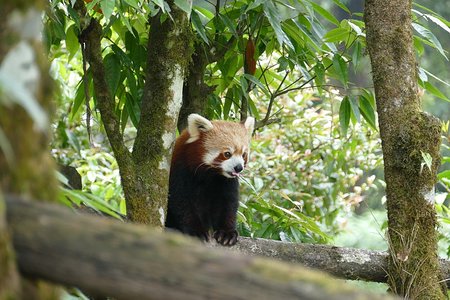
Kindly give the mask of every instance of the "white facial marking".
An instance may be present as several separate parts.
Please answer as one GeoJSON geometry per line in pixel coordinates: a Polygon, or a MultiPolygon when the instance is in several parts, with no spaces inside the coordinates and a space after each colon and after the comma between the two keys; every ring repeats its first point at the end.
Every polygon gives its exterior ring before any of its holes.
{"type": "Polygon", "coordinates": [[[244,167],[244,161],[241,155],[233,155],[230,159],[223,161],[221,164],[222,173],[225,177],[232,178],[236,177],[236,176],[232,174],[236,174],[236,172],[234,168],[238,165],[241,165],[243,169],[244,167]]]}
{"type": "Polygon", "coordinates": [[[214,151],[206,153],[203,158],[203,162],[207,164],[208,165],[212,165],[215,159],[219,156],[220,152],[220,151],[216,150],[218,151],[214,151]]]}

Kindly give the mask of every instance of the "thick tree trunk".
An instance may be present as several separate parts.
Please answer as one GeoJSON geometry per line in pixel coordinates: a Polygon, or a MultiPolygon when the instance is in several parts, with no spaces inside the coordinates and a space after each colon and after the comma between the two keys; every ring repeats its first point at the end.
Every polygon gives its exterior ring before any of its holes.
{"type": "MultiPolygon", "coordinates": [[[[50,201],[55,201],[57,192],[57,184],[55,176],[55,167],[49,151],[49,121],[51,109],[51,81],[41,45],[41,30],[42,26],[41,11],[46,1],[17,1],[7,0],[1,2],[0,7],[0,131],[2,138],[0,150],[0,192],[18,194],[28,197],[50,201]]],[[[58,295],[55,289],[30,280],[22,279],[20,287],[14,261],[14,255],[9,244],[4,217],[4,206],[0,200],[0,299],[20,299],[18,294],[20,288],[23,299],[53,299],[58,295]]]]}
{"type": "MultiPolygon", "coordinates": [[[[146,224],[150,224],[157,227],[163,227],[166,212],[169,170],[171,153],[176,134],[176,124],[182,100],[182,91],[185,74],[191,54],[192,35],[189,23],[189,16],[173,4],[173,0],[168,2],[171,8],[170,15],[163,22],[160,13],[150,20],[151,25],[149,35],[146,80],[141,106],[140,122],[138,126],[137,135],[132,154],[125,146],[121,132],[119,119],[115,113],[115,102],[107,87],[101,47],[102,27],[96,19],[90,18],[80,36],[80,43],[85,49],[85,56],[90,65],[93,76],[97,103],[108,138],[118,163],[127,206],[127,214],[130,221],[146,224]]],[[[75,8],[81,19],[86,19],[86,10],[84,1],[80,0],[75,3],[75,8]]]]}
{"type": "Polygon", "coordinates": [[[171,15],[173,19],[169,18],[162,22],[159,14],[152,18],[148,44],[148,55],[146,81],[141,107],[141,116],[133,151],[133,159],[136,166],[137,180],[134,185],[143,190],[147,193],[134,193],[127,198],[127,211],[131,220],[156,226],[164,227],[167,204],[169,173],[172,150],[176,135],[176,127],[179,113],[182,103],[182,94],[185,74],[192,52],[192,35],[189,20],[189,16],[170,1],[168,1],[171,8],[171,15]]]}
{"type": "Polygon", "coordinates": [[[388,228],[390,247],[390,261],[388,271],[390,290],[409,299],[444,299],[444,293],[441,283],[437,252],[437,235],[435,230],[437,222],[434,206],[434,186],[436,182],[436,174],[440,161],[440,124],[437,119],[421,111],[417,83],[417,69],[412,37],[411,16],[411,1],[397,0],[392,1],[366,0],[365,17],[367,32],[367,41],[372,67],[384,161],[388,215],[388,228]],[[422,153],[429,153],[433,159],[431,169],[423,165],[422,153]]]}
{"type": "Polygon", "coordinates": [[[9,197],[7,213],[14,235],[14,244],[18,253],[20,270],[26,274],[80,288],[95,296],[108,296],[118,299],[311,299],[393,299],[386,296],[367,294],[350,287],[317,271],[309,270],[298,265],[278,262],[261,258],[238,255],[224,249],[208,249],[198,241],[179,234],[170,232],[162,233],[150,228],[86,215],[77,215],[67,209],[48,204],[28,203],[9,197]]]}

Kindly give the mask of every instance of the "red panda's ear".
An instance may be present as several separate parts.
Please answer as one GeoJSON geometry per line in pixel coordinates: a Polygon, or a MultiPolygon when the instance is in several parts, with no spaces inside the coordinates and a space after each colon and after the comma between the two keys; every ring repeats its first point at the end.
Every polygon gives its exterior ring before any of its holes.
{"type": "Polygon", "coordinates": [[[195,141],[199,138],[200,132],[205,132],[210,130],[214,127],[213,126],[211,122],[205,118],[197,114],[190,114],[188,117],[188,129],[187,129],[190,136],[190,137],[187,142],[188,143],[194,142],[195,141]]]}
{"type": "Polygon", "coordinates": [[[244,127],[246,128],[249,135],[251,136],[253,133],[255,123],[255,119],[252,117],[247,117],[247,118],[244,123],[244,127]]]}

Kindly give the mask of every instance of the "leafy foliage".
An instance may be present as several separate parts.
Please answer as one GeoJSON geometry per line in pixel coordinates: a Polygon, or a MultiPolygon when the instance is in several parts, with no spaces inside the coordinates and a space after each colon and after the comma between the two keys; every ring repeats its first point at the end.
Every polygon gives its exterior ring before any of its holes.
{"type": "MultiPolygon", "coordinates": [[[[238,119],[240,115],[248,113],[256,117],[260,126],[275,122],[270,128],[263,127],[253,144],[253,158],[240,212],[241,232],[248,235],[296,241],[327,241],[327,236],[338,232],[338,220],[346,215],[372,185],[374,180],[363,176],[363,172],[380,164],[374,96],[370,88],[351,82],[365,76],[356,72],[368,65],[364,57],[365,45],[365,31],[361,13],[353,13],[339,0],[328,3],[327,9],[315,1],[301,0],[284,1],[238,0],[221,2],[217,7],[206,1],[197,1],[192,7],[187,0],[176,0],[174,4],[190,15],[199,55],[205,55],[209,63],[205,69],[204,82],[214,89],[208,96],[208,117],[216,119],[238,119]],[[346,12],[348,18],[341,20],[331,13],[332,9],[346,12]]],[[[87,99],[88,109],[92,109],[94,138],[103,134],[101,119],[95,112],[96,100],[93,91],[92,75],[88,65],[84,75],[78,38],[82,22],[72,8],[73,1],[53,0],[46,16],[45,35],[54,74],[61,86],[60,121],[54,126],[58,137],[55,141],[55,148],[70,149],[69,161],[76,165],[83,176],[85,191],[105,199],[110,208],[123,213],[123,203],[119,186],[117,166],[108,155],[93,154],[82,150],[93,145],[98,146],[104,143],[89,140],[82,125],[83,110],[87,99]]],[[[119,117],[125,140],[133,140],[140,117],[140,103],[143,91],[148,37],[148,17],[161,13],[160,22],[171,21],[170,6],[163,0],[94,0],[86,1],[89,14],[100,20],[103,27],[103,58],[106,70],[108,87],[115,98],[115,114],[119,117]]],[[[424,55],[426,47],[434,49],[446,60],[447,54],[439,40],[428,28],[426,21],[435,23],[440,29],[448,32],[448,22],[438,14],[417,4],[414,11],[415,46],[419,55],[424,55]]],[[[419,68],[419,83],[429,94],[448,100],[433,82],[446,82],[426,69],[419,68]]],[[[79,197],[75,202],[88,201],[79,197]]]]}
{"type": "Polygon", "coordinates": [[[242,231],[253,236],[299,242],[328,241],[328,235],[335,235],[339,230],[339,220],[346,219],[353,208],[363,201],[369,189],[374,187],[375,176],[367,177],[366,172],[381,165],[380,145],[376,132],[364,126],[356,126],[350,129],[348,137],[340,131],[339,125],[338,108],[346,98],[342,99],[338,96],[327,95],[329,100],[317,103],[313,97],[304,92],[294,97],[285,97],[281,100],[284,107],[281,123],[264,129],[256,136],[252,146],[251,162],[247,176],[248,186],[244,191],[243,200],[244,204],[241,208],[242,231]]]}

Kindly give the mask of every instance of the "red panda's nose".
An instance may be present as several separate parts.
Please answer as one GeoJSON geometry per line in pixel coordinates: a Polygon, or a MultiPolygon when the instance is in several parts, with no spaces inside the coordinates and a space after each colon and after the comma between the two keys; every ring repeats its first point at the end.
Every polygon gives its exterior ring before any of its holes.
{"type": "Polygon", "coordinates": [[[239,164],[234,167],[234,171],[237,173],[241,172],[243,170],[243,166],[240,164],[239,164]]]}

